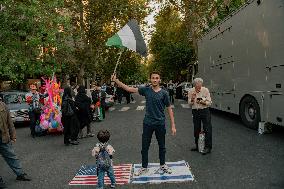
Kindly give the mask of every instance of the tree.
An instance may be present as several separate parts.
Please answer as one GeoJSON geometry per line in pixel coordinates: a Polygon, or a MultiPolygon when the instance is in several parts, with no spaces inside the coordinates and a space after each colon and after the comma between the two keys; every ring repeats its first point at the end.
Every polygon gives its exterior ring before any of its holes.
{"type": "Polygon", "coordinates": [[[169,7],[164,7],[156,18],[156,31],[154,32],[150,42],[150,47],[153,58],[150,68],[150,70],[159,70],[162,74],[164,80],[180,80],[180,75],[186,74],[185,70],[192,58],[193,49],[187,41],[186,29],[181,17],[176,9],[172,6],[167,6],[169,7]],[[170,25],[172,27],[167,27],[170,25]]]}
{"type": "Polygon", "coordinates": [[[44,75],[50,75],[54,72],[62,70],[67,60],[62,57],[68,57],[68,52],[63,42],[67,36],[63,29],[68,29],[68,18],[61,14],[60,10],[64,4],[64,0],[53,1],[49,0],[44,2],[37,0],[15,1],[17,0],[5,0],[1,5],[0,18],[0,80],[10,80],[16,83],[20,83],[29,77],[38,77],[44,75]]]}
{"type": "Polygon", "coordinates": [[[156,30],[153,35],[150,44],[151,51],[153,54],[152,65],[151,63],[149,69],[157,69],[161,71],[170,79],[177,78],[181,75],[188,73],[192,75],[192,71],[185,69],[186,63],[189,67],[193,67],[193,63],[197,60],[198,50],[197,41],[203,34],[245,3],[245,0],[211,0],[207,1],[201,0],[157,0],[161,5],[162,9],[156,19],[156,25],[155,23],[156,30]],[[176,67],[168,66],[170,61],[176,67]],[[184,54],[178,52],[180,52],[186,53],[184,54]]]}
{"type": "MultiPolygon", "coordinates": [[[[118,54],[118,50],[114,48],[110,48],[105,45],[107,39],[113,35],[124,25],[131,19],[135,18],[139,23],[144,24],[143,21],[149,11],[147,7],[148,0],[120,0],[100,1],[90,0],[86,1],[78,0],[68,0],[66,5],[73,19],[73,43],[76,50],[75,57],[79,70],[79,82],[81,83],[83,77],[87,75],[89,76],[98,74],[102,75],[103,79],[110,78],[110,74],[113,69],[117,59],[118,54]]],[[[132,53],[124,53],[121,60],[123,62],[129,62],[132,58],[132,53]]],[[[135,58],[136,63],[141,61],[139,58],[135,58]]],[[[129,75],[132,70],[128,70],[129,75]]]]}
{"type": "MultiPolygon", "coordinates": [[[[0,37],[1,41],[0,48],[0,80],[12,80],[13,82],[20,83],[29,77],[39,77],[45,75],[50,76],[53,72],[63,75],[71,75],[76,74],[81,85],[84,77],[91,77],[97,73],[102,74],[109,73],[113,68],[106,61],[114,64],[116,61],[118,50],[113,48],[109,48],[105,46],[106,40],[116,32],[131,19],[135,18],[140,24],[144,25],[144,19],[150,10],[147,7],[149,0],[113,0],[107,1],[85,0],[48,0],[44,1],[38,0],[28,0],[24,1],[16,0],[6,0],[1,4],[0,17],[0,37]]],[[[136,64],[142,62],[140,57],[133,58],[131,53],[126,53],[127,56],[123,56],[122,62],[130,60],[136,64]]],[[[103,77],[110,77],[108,74],[103,77]]]]}
{"type": "Polygon", "coordinates": [[[198,50],[197,43],[198,38],[200,38],[204,32],[209,31],[207,30],[214,26],[235,10],[245,3],[245,0],[187,0],[156,0],[161,3],[166,7],[169,6],[174,6],[178,11],[180,15],[183,15],[183,20],[185,23],[187,35],[187,40],[194,48],[194,53],[193,55],[194,59],[197,59],[198,50]]]}

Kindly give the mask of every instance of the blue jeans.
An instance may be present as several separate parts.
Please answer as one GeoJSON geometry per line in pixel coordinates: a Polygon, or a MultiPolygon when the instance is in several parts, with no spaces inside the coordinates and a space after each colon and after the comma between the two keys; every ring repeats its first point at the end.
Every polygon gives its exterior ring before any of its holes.
{"type": "Polygon", "coordinates": [[[112,166],[106,171],[102,170],[98,169],[97,171],[98,181],[98,188],[103,188],[104,184],[104,180],[105,172],[107,173],[107,175],[110,179],[112,185],[115,185],[116,182],[115,179],[113,167],[112,166]]]}
{"type": "Polygon", "coordinates": [[[143,124],[142,144],[142,152],[141,150],[142,158],[142,166],[143,168],[147,168],[148,164],[148,155],[149,147],[151,143],[151,140],[153,132],[155,132],[156,138],[158,142],[159,148],[159,153],[160,165],[164,165],[165,163],[165,157],[166,151],[165,142],[165,138],[166,130],[165,125],[151,125],[143,124]]]}
{"type": "Polygon", "coordinates": [[[0,137],[0,152],[2,156],[9,166],[17,176],[24,174],[24,173],[21,166],[20,162],[15,153],[12,146],[11,142],[6,144],[7,143],[2,143],[2,139],[0,137]]]}

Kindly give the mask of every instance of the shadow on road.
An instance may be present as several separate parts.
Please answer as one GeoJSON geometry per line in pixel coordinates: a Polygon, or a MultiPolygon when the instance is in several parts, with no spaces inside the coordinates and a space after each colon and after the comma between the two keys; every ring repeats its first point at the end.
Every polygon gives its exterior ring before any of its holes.
{"type": "Polygon", "coordinates": [[[232,113],[226,112],[220,110],[214,109],[210,109],[211,113],[215,116],[221,118],[225,120],[232,120],[232,119],[237,122],[242,124],[242,122],[240,116],[237,115],[232,113]]]}
{"type": "Polygon", "coordinates": [[[18,129],[25,128],[29,127],[29,122],[24,122],[26,123],[14,123],[15,128],[18,129]]]}
{"type": "MultiPolygon", "coordinates": [[[[234,114],[214,109],[211,109],[211,114],[219,118],[226,120],[233,120],[237,123],[238,123],[244,127],[246,127],[242,122],[242,121],[239,115],[234,114]]],[[[272,133],[268,134],[265,135],[268,135],[273,134],[276,138],[276,136],[283,137],[284,135],[284,127],[279,125],[271,124],[272,126],[272,133]]],[[[257,134],[257,131],[256,132],[257,134]]]]}

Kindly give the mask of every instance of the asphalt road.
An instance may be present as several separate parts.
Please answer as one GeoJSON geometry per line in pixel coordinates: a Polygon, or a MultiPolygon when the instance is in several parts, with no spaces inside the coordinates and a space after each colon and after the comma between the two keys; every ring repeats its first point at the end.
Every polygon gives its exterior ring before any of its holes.
{"type": "MultiPolygon", "coordinates": [[[[238,117],[233,115],[216,111],[212,111],[213,139],[213,150],[211,154],[204,156],[198,153],[189,151],[193,144],[193,128],[191,110],[181,107],[187,102],[181,101],[176,101],[174,110],[176,122],[177,132],[177,136],[171,136],[169,123],[166,141],[167,148],[166,161],[172,161],[187,160],[195,177],[195,182],[177,183],[132,185],[117,186],[117,188],[130,189],[130,188],[169,189],[177,188],[184,189],[192,188],[209,189],[225,189],[230,188],[243,189],[251,189],[255,188],[262,189],[277,189],[284,188],[284,129],[280,128],[276,128],[272,134],[258,135],[256,131],[244,127],[238,117]]],[[[14,189],[30,189],[95,188],[95,186],[69,186],[68,183],[74,176],[77,170],[84,164],[93,164],[95,161],[91,154],[91,150],[97,141],[96,137],[82,139],[79,146],[63,146],[63,135],[51,135],[32,139],[29,134],[29,128],[25,127],[17,127],[17,143],[13,146],[16,152],[21,161],[25,171],[34,179],[30,182],[20,182],[15,180],[15,176],[11,170],[1,158],[0,162],[0,173],[9,188],[14,189]]],[[[142,122],[145,111],[136,110],[137,106],[143,106],[143,98],[135,95],[136,103],[132,104],[115,105],[115,110],[108,112],[104,121],[99,123],[95,122],[92,126],[95,134],[101,128],[109,129],[112,135],[110,142],[117,151],[114,158],[115,164],[124,163],[140,163],[141,159],[140,151],[141,147],[142,122]],[[126,106],[131,108],[128,111],[117,111],[126,106]]],[[[158,145],[153,135],[149,156],[149,162],[159,162],[158,157],[158,145]]]]}

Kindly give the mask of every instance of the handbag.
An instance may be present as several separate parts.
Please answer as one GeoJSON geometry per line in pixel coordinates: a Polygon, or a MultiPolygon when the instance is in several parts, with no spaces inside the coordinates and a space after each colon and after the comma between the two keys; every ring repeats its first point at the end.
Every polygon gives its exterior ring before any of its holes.
{"type": "Polygon", "coordinates": [[[69,100],[66,100],[64,104],[64,106],[62,110],[62,113],[66,116],[70,116],[74,115],[75,112],[74,111],[72,108],[71,104],[70,104],[69,100]]]}

